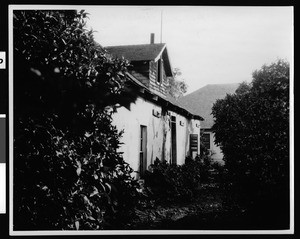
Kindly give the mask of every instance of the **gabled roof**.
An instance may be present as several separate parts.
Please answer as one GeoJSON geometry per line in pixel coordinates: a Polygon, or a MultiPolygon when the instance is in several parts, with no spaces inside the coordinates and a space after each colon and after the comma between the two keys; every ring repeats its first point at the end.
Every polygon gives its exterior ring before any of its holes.
{"type": "MultiPolygon", "coordinates": [[[[172,70],[171,66],[170,61],[165,43],[157,44],[153,43],[151,44],[129,45],[113,46],[109,46],[105,47],[108,53],[115,57],[121,58],[123,57],[128,60],[132,62],[145,61],[156,61],[161,58],[163,59],[165,70],[167,76],[173,76],[172,70]]],[[[173,98],[169,96],[165,97],[159,96],[150,91],[147,86],[143,84],[143,79],[148,80],[141,74],[133,70],[133,71],[126,73],[127,79],[139,88],[143,94],[151,95],[157,97],[158,101],[169,106],[179,112],[189,117],[196,119],[203,120],[203,119],[200,115],[191,113],[192,112],[188,110],[182,104],[173,98]]]]}
{"type": "Polygon", "coordinates": [[[167,76],[173,76],[172,74],[172,70],[165,43],[154,43],[152,44],[147,44],[131,45],[109,46],[105,47],[106,50],[115,57],[121,58],[123,57],[128,60],[133,62],[136,61],[154,61],[156,62],[161,56],[163,59],[165,64],[165,68],[167,76]]]}
{"type": "Polygon", "coordinates": [[[113,55],[119,58],[123,57],[129,60],[130,61],[145,61],[154,60],[159,56],[160,56],[163,50],[166,46],[166,44],[165,43],[162,43],[158,44],[150,44],[130,45],[112,46],[108,46],[104,48],[113,55]]]}
{"type": "Polygon", "coordinates": [[[194,114],[200,115],[205,119],[202,123],[202,128],[211,128],[214,123],[214,119],[212,113],[212,107],[216,100],[224,98],[228,94],[233,94],[240,84],[234,83],[232,84],[209,84],[189,94],[178,99],[181,106],[184,107],[194,114]]]}

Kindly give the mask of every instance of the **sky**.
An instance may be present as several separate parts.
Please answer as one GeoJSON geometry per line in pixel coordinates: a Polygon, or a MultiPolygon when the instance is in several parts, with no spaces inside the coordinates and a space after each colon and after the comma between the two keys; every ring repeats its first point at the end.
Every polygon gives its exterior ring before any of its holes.
{"type": "Polygon", "coordinates": [[[181,77],[188,86],[188,94],[208,84],[215,84],[238,83],[244,81],[251,81],[253,71],[261,68],[262,65],[274,62],[278,59],[284,59],[292,63],[293,55],[293,7],[264,7],[194,6],[190,7],[185,6],[84,6],[80,7],[90,14],[86,26],[93,29],[95,40],[103,46],[141,44],[150,44],[150,34],[155,32],[155,43],[166,42],[172,68],[179,68],[182,73],[181,77]]]}

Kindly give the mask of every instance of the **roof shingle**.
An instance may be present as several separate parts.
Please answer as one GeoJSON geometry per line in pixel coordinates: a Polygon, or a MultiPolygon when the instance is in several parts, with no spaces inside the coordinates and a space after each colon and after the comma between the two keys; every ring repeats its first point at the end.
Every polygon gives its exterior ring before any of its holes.
{"type": "Polygon", "coordinates": [[[114,56],[119,57],[119,58],[123,57],[130,61],[143,61],[154,60],[162,51],[165,46],[165,43],[160,43],[158,44],[147,44],[133,45],[113,46],[109,46],[105,47],[106,50],[114,56]]]}

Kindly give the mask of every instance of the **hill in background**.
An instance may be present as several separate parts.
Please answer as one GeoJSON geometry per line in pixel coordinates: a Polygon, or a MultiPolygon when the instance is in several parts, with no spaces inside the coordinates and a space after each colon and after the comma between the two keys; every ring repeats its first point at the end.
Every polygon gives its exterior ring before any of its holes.
{"type": "Polygon", "coordinates": [[[239,83],[235,83],[231,84],[209,84],[189,94],[178,99],[178,101],[181,105],[185,107],[193,113],[199,115],[205,119],[202,123],[202,128],[211,128],[214,122],[213,117],[211,114],[211,110],[213,105],[217,99],[222,99],[228,94],[233,94],[239,85],[239,83]]]}

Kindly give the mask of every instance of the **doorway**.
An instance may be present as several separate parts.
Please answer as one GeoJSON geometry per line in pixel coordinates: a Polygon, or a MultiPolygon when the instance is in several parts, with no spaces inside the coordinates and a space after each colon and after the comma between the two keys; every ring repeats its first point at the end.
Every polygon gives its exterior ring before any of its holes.
{"type": "Polygon", "coordinates": [[[147,126],[140,125],[140,163],[139,168],[140,178],[144,178],[144,175],[147,168],[147,126]]]}
{"type": "Polygon", "coordinates": [[[176,118],[175,116],[171,116],[171,163],[173,164],[177,164],[177,150],[176,133],[176,118]]]}

